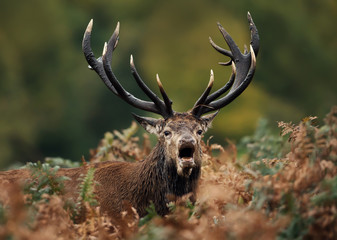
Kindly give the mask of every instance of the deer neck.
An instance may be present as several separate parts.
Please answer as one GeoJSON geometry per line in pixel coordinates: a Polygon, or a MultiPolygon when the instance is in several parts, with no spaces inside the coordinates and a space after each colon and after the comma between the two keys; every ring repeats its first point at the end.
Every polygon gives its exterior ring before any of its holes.
{"type": "Polygon", "coordinates": [[[167,198],[170,196],[179,197],[189,193],[195,191],[196,187],[200,174],[200,166],[193,168],[192,172],[189,177],[185,177],[178,175],[175,160],[171,159],[168,159],[168,155],[165,150],[165,146],[159,141],[145,160],[141,162],[141,167],[137,168],[140,174],[140,177],[143,188],[138,190],[144,192],[142,193],[146,193],[149,200],[153,201],[156,206],[156,201],[162,201],[168,202],[170,199],[167,198]]]}

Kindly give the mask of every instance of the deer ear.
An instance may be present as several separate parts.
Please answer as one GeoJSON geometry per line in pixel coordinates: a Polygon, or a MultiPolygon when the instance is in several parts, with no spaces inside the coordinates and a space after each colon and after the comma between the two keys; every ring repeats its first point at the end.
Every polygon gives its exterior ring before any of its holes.
{"type": "Polygon", "coordinates": [[[206,130],[211,127],[212,122],[215,117],[218,113],[219,111],[214,112],[216,113],[209,114],[204,116],[200,118],[202,121],[206,130]]]}
{"type": "Polygon", "coordinates": [[[147,132],[152,133],[158,135],[160,130],[159,127],[160,124],[157,124],[162,120],[148,117],[142,117],[132,113],[133,116],[138,122],[147,132]]]}

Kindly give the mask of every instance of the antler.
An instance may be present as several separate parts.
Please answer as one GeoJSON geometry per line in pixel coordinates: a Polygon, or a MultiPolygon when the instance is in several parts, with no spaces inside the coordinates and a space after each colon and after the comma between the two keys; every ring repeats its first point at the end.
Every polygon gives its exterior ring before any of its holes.
{"type": "Polygon", "coordinates": [[[204,114],[211,111],[218,110],[229,104],[243,92],[251,82],[255,71],[256,63],[256,59],[259,49],[259,37],[257,29],[249,12],[248,12],[247,16],[250,27],[251,35],[250,53],[245,48],[244,54],[241,53],[238,47],[230,36],[222,26],[218,22],[218,27],[231,51],[222,48],[215,44],[210,37],[210,42],[214,49],[231,59],[225,63],[220,62],[219,64],[225,66],[232,65],[232,74],[228,82],[221,88],[210,95],[209,94],[213,85],[214,77],[212,69],[209,83],[206,89],[195,104],[192,110],[192,114],[197,117],[199,117],[204,114]],[[229,90],[229,92],[223,97],[217,100],[216,99],[229,90]]]}
{"type": "Polygon", "coordinates": [[[120,25],[118,21],[116,28],[108,42],[104,46],[102,57],[96,59],[91,48],[91,35],[93,24],[93,20],[91,20],[88,25],[84,34],[82,45],[82,48],[86,59],[89,65],[100,77],[106,86],[116,95],[121,98],[129,104],[137,108],[154,113],[159,114],[166,119],[173,115],[172,102],[168,97],[164,90],[157,74],[157,81],[164,101],[159,98],[143,81],[137,71],[133,60],[133,56],[130,57],[130,62],[131,72],[138,85],[151,100],[153,102],[142,100],[134,96],[124,89],[112,71],[111,66],[111,61],[113,52],[117,45],[119,37],[119,31],[120,25]]]}

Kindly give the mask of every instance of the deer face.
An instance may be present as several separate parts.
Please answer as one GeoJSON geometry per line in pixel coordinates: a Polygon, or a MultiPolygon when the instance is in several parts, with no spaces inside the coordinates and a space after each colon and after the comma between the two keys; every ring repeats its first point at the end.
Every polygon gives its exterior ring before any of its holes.
{"type": "Polygon", "coordinates": [[[157,119],[135,116],[136,120],[149,132],[157,135],[160,143],[165,147],[165,152],[167,164],[173,164],[177,170],[178,175],[188,177],[191,173],[194,167],[200,167],[202,158],[201,141],[203,135],[207,130],[216,114],[216,113],[205,116],[206,117],[197,118],[191,114],[187,113],[175,113],[173,116],[165,120],[161,119],[157,119]]]}

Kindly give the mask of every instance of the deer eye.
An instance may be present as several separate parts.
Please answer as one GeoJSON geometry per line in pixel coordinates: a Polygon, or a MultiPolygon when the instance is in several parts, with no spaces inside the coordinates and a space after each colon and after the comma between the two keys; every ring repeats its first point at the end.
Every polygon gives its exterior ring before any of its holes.
{"type": "Polygon", "coordinates": [[[202,130],[198,130],[197,133],[198,135],[202,135],[203,131],[202,130]]]}
{"type": "Polygon", "coordinates": [[[171,135],[171,132],[169,131],[164,131],[164,135],[167,136],[171,135]]]}

